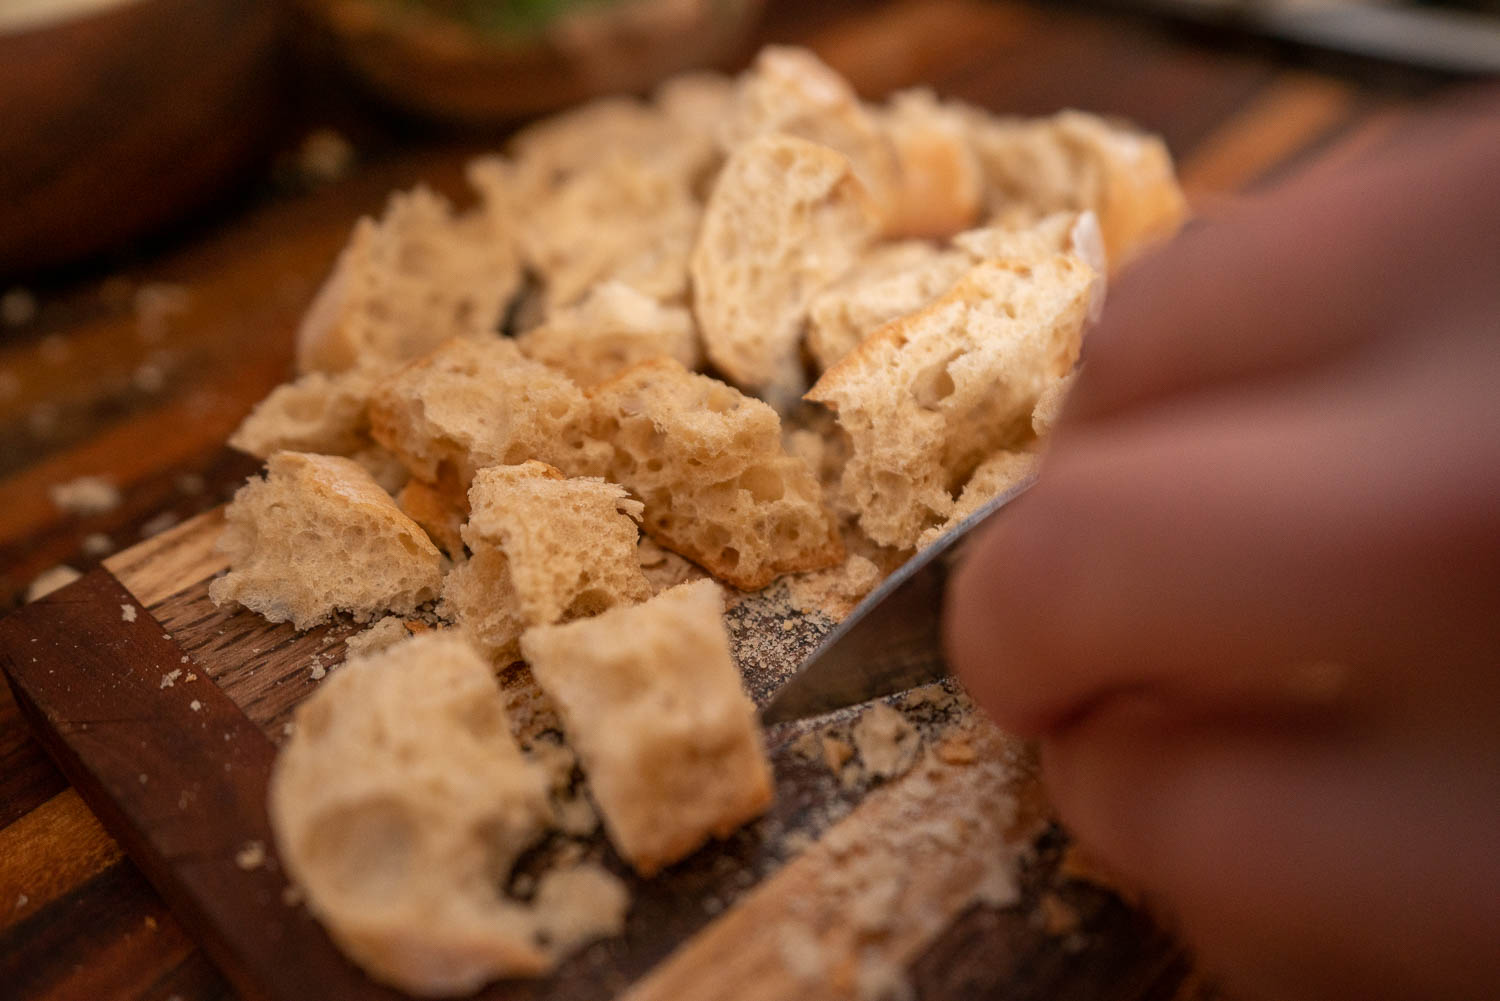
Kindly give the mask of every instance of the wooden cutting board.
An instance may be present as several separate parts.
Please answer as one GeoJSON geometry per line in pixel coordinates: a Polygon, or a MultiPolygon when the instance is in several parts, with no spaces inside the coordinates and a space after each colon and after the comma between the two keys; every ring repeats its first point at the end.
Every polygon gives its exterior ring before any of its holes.
{"type": "MultiPolygon", "coordinates": [[[[854,712],[774,728],[766,734],[777,782],[777,802],[768,816],[647,882],[630,875],[599,832],[567,847],[599,860],[626,879],[634,899],[624,934],[583,949],[545,980],[496,983],[483,998],[777,999],[899,996],[907,984],[921,998],[1007,997],[1128,999],[1173,997],[1187,967],[1179,951],[1145,919],[1094,883],[1045,814],[1027,751],[978,718],[962,698],[942,689],[892,700],[923,736],[924,754],[914,769],[887,783],[852,764],[835,773],[821,754],[821,733],[845,740],[854,712]],[[995,889],[994,874],[1011,872],[1016,884],[995,889]]],[[[101,568],[0,622],[0,661],[27,721],[83,797],[245,999],[256,1001],[398,998],[343,959],[291,891],[278,865],[264,804],[268,772],[292,711],[343,658],[343,639],[358,628],[344,621],[301,633],[246,612],[219,610],[207,599],[207,582],[225,566],[212,547],[223,517],[217,509],[113,557],[101,568]]],[[[748,690],[762,702],[833,623],[825,615],[794,612],[773,592],[743,600],[730,611],[730,630],[748,690]]],[[[526,700],[529,681],[520,670],[502,679],[513,700],[526,700]]]]}

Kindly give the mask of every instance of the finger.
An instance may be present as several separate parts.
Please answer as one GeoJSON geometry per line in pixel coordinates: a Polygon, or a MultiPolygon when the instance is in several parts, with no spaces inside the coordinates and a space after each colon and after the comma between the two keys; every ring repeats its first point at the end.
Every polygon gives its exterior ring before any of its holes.
{"type": "MultiPolygon", "coordinates": [[[[1377,698],[1389,672],[1405,662],[1471,664],[1494,641],[1488,582],[1500,574],[1491,503],[1500,493],[1500,437],[1487,431],[1500,417],[1482,373],[1491,364],[1452,358],[1435,367],[1464,369],[1463,385],[1393,362],[1405,383],[1347,374],[1342,381],[1288,383],[1165,407],[1131,420],[1082,428],[1048,454],[1038,484],[974,541],[949,590],[946,630],[952,664],[978,701],[1005,727],[1024,734],[1043,733],[1112,693],[1142,689],[1181,699],[1241,700],[1251,694],[1293,702],[1316,697],[1377,698]]],[[[1460,699],[1453,682],[1432,686],[1460,699]]]]}
{"type": "Polygon", "coordinates": [[[1413,325],[1451,300],[1493,286],[1493,263],[1500,254],[1500,191],[1492,181],[1500,172],[1500,115],[1473,115],[1446,130],[1443,145],[1409,142],[1379,158],[1333,175],[1315,169],[1277,189],[1191,227],[1174,242],[1140,262],[1116,284],[1101,323],[1085,345],[1086,366],[1064,409],[1064,422],[1090,421],[1179,394],[1250,380],[1336,358],[1375,337],[1413,325]]]}
{"type": "Polygon", "coordinates": [[[1486,997],[1500,982],[1500,965],[1487,937],[1500,919],[1500,898],[1474,888],[1498,885],[1500,866],[1488,848],[1489,833],[1500,820],[1500,792],[1482,757],[1465,761],[1437,744],[1397,747],[1357,734],[1244,724],[1232,719],[1187,723],[1147,703],[1121,701],[1043,743],[1044,774],[1049,792],[1069,828],[1095,854],[1135,884],[1158,910],[1168,914],[1211,971],[1223,975],[1247,997],[1303,998],[1486,997]]]}

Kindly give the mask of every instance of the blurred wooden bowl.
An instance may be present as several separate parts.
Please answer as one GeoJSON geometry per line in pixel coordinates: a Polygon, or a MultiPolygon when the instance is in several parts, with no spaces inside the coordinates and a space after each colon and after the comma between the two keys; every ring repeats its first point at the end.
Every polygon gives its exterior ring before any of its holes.
{"type": "Polygon", "coordinates": [[[34,1],[0,13],[0,278],[28,275],[105,250],[178,218],[217,194],[261,152],[275,118],[277,4],[259,0],[75,0],[70,4],[34,1]],[[40,22],[23,20],[20,8],[50,7],[56,12],[40,22]]]}
{"type": "Polygon", "coordinates": [[[765,0],[636,0],[572,12],[540,32],[523,38],[487,33],[413,4],[397,5],[381,0],[302,0],[302,7],[331,34],[340,57],[377,95],[411,112],[452,123],[478,125],[503,123],[607,93],[641,92],[663,78],[690,68],[725,66],[742,56],[765,0]]]}

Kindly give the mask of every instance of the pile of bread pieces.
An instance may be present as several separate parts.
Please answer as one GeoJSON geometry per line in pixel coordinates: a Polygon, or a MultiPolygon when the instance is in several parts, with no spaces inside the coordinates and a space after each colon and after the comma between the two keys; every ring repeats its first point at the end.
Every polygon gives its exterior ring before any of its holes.
{"type": "Polygon", "coordinates": [[[231,565],[210,595],[304,630],[340,613],[377,626],[349,642],[354,655],[301,706],[274,773],[270,804],[281,861],[335,941],[373,975],[417,995],[464,994],[497,977],[541,974],[583,941],[618,930],[628,898],[614,875],[588,862],[547,872],[525,900],[504,892],[513,863],[562,819],[556,769],[516,743],[496,676],[522,659],[556,711],[612,845],[646,877],[762,813],[774,788],[754,712],[730,653],[721,585],[753,592],[785,575],[848,572],[866,588],[1032,469],[1111,271],[1179,226],[1186,208],[1163,143],[1118,124],[1072,110],[1042,119],[1004,118],[915,89],[873,106],[808,51],[770,47],[738,79],[698,73],[666,81],[649,100],[608,98],[528,127],[499,155],[469,165],[477,203],[460,211],[425,187],[393,196],[382,218],[361,220],[302,323],[295,378],[262,401],[230,441],[267,462],[231,503],[220,545],[231,565]],[[708,574],[667,588],[643,571],[667,549],[708,574]],[[400,621],[422,612],[446,625],[409,638],[400,621]]]}

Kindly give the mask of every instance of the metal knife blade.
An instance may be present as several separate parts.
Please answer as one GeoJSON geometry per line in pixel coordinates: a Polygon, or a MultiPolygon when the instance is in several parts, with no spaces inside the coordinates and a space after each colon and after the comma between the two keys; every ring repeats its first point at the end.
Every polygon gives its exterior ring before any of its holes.
{"type": "Polygon", "coordinates": [[[1031,486],[1035,478],[1029,478],[990,501],[937,542],[917,554],[860,603],[813,651],[790,679],[781,686],[761,712],[761,722],[766,725],[817,715],[938,680],[948,674],[940,637],[942,601],[950,571],[962,557],[965,539],[1031,486]]]}

